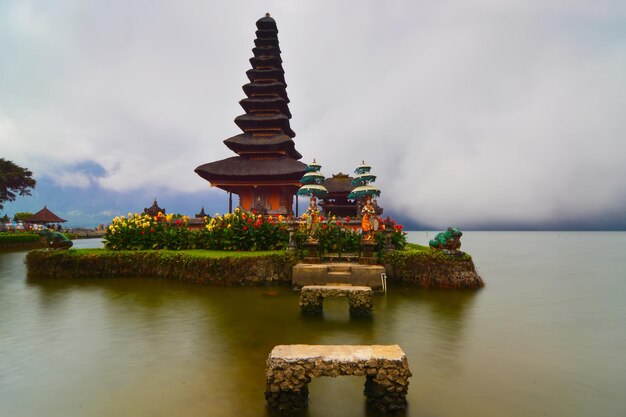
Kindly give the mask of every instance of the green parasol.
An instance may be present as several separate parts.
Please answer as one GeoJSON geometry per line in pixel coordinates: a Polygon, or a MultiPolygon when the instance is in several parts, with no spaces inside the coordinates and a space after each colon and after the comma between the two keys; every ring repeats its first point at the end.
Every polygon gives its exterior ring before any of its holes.
{"type": "Polygon", "coordinates": [[[324,198],[328,194],[328,190],[322,185],[316,184],[306,184],[301,187],[297,192],[297,196],[314,196],[318,198],[324,198]]]}
{"type": "Polygon", "coordinates": [[[371,196],[375,195],[376,196],[380,196],[381,192],[378,188],[370,185],[361,186],[354,188],[350,194],[349,194],[347,198],[353,200],[370,195],[371,196]]]}
{"type": "Polygon", "coordinates": [[[306,172],[316,172],[320,171],[321,167],[321,165],[317,163],[316,162],[314,158],[313,162],[307,165],[306,172]]]}
{"type": "Polygon", "coordinates": [[[324,175],[318,172],[306,172],[300,181],[303,184],[321,184],[323,183],[325,179],[324,175]]]}
{"type": "Polygon", "coordinates": [[[376,177],[377,176],[370,173],[364,173],[358,175],[351,181],[352,185],[358,186],[359,185],[365,185],[371,182],[375,181],[376,177]]]}
{"type": "Polygon", "coordinates": [[[371,169],[371,166],[367,165],[363,160],[361,164],[356,168],[354,172],[357,174],[362,174],[369,173],[371,169]]]}

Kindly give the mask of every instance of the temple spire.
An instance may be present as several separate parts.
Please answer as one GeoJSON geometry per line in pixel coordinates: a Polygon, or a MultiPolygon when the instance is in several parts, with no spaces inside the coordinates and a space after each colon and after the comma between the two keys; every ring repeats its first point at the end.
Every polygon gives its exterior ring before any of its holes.
{"type": "Polygon", "coordinates": [[[202,165],[196,168],[195,172],[215,186],[239,195],[241,208],[285,214],[291,214],[292,200],[295,193],[300,186],[299,181],[306,169],[306,165],[298,161],[302,156],[295,148],[293,139],[296,135],[290,124],[291,115],[278,39],[278,30],[274,19],[267,12],[256,24],[253,55],[249,60],[252,68],[246,72],[249,82],[242,87],[246,97],[239,102],[245,113],[236,117],[234,123],[244,132],[223,141],[227,147],[239,156],[202,165]]]}

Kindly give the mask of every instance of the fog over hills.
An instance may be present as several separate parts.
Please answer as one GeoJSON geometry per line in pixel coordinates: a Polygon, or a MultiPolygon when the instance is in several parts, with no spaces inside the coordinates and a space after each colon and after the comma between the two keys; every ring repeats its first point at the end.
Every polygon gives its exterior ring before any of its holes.
{"type": "Polygon", "coordinates": [[[244,111],[238,106],[252,51],[256,20],[269,11],[277,22],[296,145],[307,163],[316,157],[326,177],[338,172],[350,173],[363,159],[371,165],[383,192],[380,202],[387,213],[404,221],[411,228],[439,229],[454,224],[466,229],[626,229],[626,88],[626,3],[619,1],[531,1],[522,2],[462,1],[420,2],[411,1],[223,2],[106,2],[61,0],[54,2],[0,2],[0,145],[3,157],[32,170],[39,184],[32,195],[5,206],[5,212],[36,211],[45,205],[77,226],[106,223],[115,215],[148,207],[154,198],[170,212],[196,213],[203,205],[208,213],[227,210],[227,193],[212,188],[192,171],[201,164],[234,155],[221,141],[240,132],[232,120],[244,111]]]}

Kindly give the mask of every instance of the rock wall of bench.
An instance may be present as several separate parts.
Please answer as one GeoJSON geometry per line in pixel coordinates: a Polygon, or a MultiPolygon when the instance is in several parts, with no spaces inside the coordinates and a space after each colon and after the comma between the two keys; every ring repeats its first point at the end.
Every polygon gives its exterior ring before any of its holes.
{"type": "Polygon", "coordinates": [[[308,384],[312,378],[324,376],[335,377],[342,375],[348,375],[365,377],[364,393],[367,398],[367,404],[381,412],[386,412],[404,409],[407,403],[406,398],[408,390],[409,379],[411,375],[406,358],[399,361],[380,360],[373,358],[365,362],[333,361],[323,361],[318,358],[304,358],[293,361],[289,361],[281,359],[268,359],[266,371],[266,400],[271,408],[280,412],[302,411],[306,406],[308,399],[308,384]]]}

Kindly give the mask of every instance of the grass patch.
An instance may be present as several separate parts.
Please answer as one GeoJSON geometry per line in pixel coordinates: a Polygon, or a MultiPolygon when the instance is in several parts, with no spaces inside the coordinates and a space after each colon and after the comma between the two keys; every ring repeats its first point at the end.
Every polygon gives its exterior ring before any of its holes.
{"type": "Polygon", "coordinates": [[[270,251],[228,251],[206,250],[199,249],[189,250],[156,250],[134,251],[114,251],[101,248],[95,249],[71,249],[67,251],[68,254],[77,256],[88,255],[109,255],[113,256],[120,255],[129,255],[141,253],[146,254],[155,254],[166,257],[171,256],[188,256],[198,258],[238,258],[261,257],[272,255],[281,255],[286,252],[282,250],[270,251]]]}
{"type": "Polygon", "coordinates": [[[425,246],[414,243],[407,243],[405,247],[405,249],[413,250],[418,251],[429,251],[432,249],[428,246],[425,246]]]}

